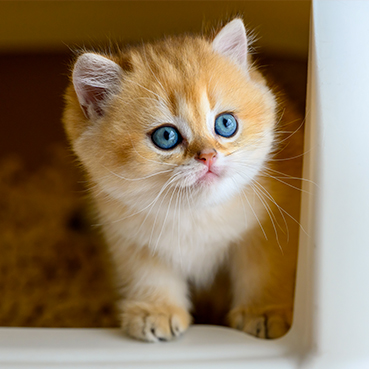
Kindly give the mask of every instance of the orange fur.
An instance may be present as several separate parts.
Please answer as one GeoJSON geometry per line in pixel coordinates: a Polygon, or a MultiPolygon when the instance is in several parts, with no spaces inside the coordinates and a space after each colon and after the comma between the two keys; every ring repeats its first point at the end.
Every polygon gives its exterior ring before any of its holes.
{"type": "MultiPolygon", "coordinates": [[[[188,314],[191,304],[188,298],[188,281],[199,288],[210,285],[221,263],[228,265],[233,294],[229,323],[233,326],[260,337],[277,337],[285,333],[291,323],[298,226],[287,213],[298,220],[299,193],[282,182],[289,181],[284,174],[281,180],[271,178],[281,176],[280,172],[299,177],[299,165],[289,166],[289,161],[268,161],[276,147],[276,104],[274,96],[257,70],[247,62],[242,53],[245,47],[241,21],[236,19],[220,31],[217,43],[204,37],[177,37],[121,51],[113,55],[86,54],[74,68],[74,79],[66,94],[66,107],[63,119],[66,131],[74,149],[89,175],[92,193],[117,272],[117,279],[122,295],[122,327],[129,334],[142,340],[153,341],[172,338],[186,329],[190,321],[188,314]],[[183,138],[182,142],[171,150],[163,151],[152,143],[152,134],[155,129],[168,124],[176,128],[183,138]],[[221,113],[232,113],[238,123],[238,130],[233,137],[222,137],[214,132],[214,120],[221,113]],[[217,178],[201,181],[205,164],[198,158],[210,151],[216,153],[214,166],[217,178]],[[108,80],[95,66],[101,62],[112,77],[108,80]],[[240,45],[229,51],[227,40],[235,36],[240,45]],[[182,323],[177,323],[178,332],[173,334],[173,316],[182,323]],[[290,235],[290,242],[283,233],[288,228],[290,235]],[[94,82],[102,84],[96,92],[94,82]],[[91,91],[84,85],[90,83],[91,91]]],[[[300,146],[291,144],[280,155],[296,156],[300,146]]],[[[299,133],[291,136],[298,141],[299,133]]]]}

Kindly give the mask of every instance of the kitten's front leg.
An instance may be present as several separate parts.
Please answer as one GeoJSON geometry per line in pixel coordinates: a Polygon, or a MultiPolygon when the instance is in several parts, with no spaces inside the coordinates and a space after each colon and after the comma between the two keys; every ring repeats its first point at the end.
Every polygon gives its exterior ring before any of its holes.
{"type": "Polygon", "coordinates": [[[267,241],[260,235],[254,235],[247,242],[234,248],[231,257],[231,276],[233,288],[233,307],[228,316],[229,322],[232,327],[243,331],[260,338],[277,338],[285,334],[290,328],[292,321],[296,255],[296,251],[293,247],[285,245],[283,254],[276,243],[271,240],[267,241]]]}
{"type": "Polygon", "coordinates": [[[138,251],[132,248],[120,253],[117,264],[118,277],[123,286],[122,290],[123,298],[119,304],[122,330],[128,335],[137,339],[150,342],[167,341],[175,338],[184,332],[188,327],[192,319],[188,311],[189,303],[187,297],[187,283],[182,277],[164,263],[157,257],[151,255],[149,251],[144,249],[138,251]]]}

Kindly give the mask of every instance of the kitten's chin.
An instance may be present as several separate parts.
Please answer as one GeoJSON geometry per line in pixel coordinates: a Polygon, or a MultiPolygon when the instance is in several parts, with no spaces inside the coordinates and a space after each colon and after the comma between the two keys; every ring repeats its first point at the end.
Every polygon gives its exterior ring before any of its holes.
{"type": "Polygon", "coordinates": [[[210,185],[216,181],[217,181],[220,179],[219,175],[211,171],[209,171],[199,177],[195,183],[195,185],[210,185]]]}
{"type": "Polygon", "coordinates": [[[204,174],[198,178],[192,186],[192,196],[195,201],[200,208],[207,207],[217,206],[222,204],[228,201],[233,198],[236,194],[240,192],[240,185],[233,180],[227,176],[223,176],[209,171],[204,174]]]}

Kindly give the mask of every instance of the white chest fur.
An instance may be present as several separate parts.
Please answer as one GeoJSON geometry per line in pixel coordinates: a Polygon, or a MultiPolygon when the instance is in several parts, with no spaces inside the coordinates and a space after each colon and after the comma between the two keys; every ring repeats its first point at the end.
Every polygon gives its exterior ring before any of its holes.
{"type": "Polygon", "coordinates": [[[213,275],[216,268],[223,260],[230,244],[240,239],[248,229],[252,228],[256,224],[255,209],[255,203],[252,211],[248,202],[237,196],[225,204],[196,210],[186,209],[171,209],[163,211],[142,212],[133,216],[109,214],[110,221],[105,225],[105,233],[115,239],[115,247],[124,249],[126,244],[142,247],[148,247],[161,259],[186,277],[192,279],[196,284],[206,283],[213,275]]]}

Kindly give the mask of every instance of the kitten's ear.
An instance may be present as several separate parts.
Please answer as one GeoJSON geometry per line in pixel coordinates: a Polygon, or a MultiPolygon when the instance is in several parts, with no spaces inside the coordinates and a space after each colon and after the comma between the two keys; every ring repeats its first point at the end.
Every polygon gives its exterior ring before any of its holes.
{"type": "Polygon", "coordinates": [[[246,32],[242,19],[236,18],[223,27],[217,35],[213,41],[212,45],[214,50],[223,55],[227,56],[246,69],[247,67],[247,41],[246,32]]]}
{"type": "Polygon", "coordinates": [[[104,115],[106,104],[113,95],[119,92],[121,85],[121,80],[123,72],[120,66],[111,60],[99,55],[91,53],[85,53],[78,58],[73,70],[73,84],[81,107],[87,119],[93,120],[104,115]]]}

